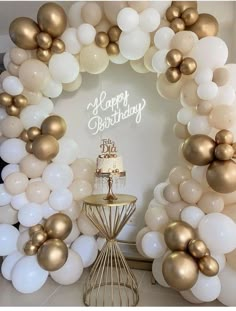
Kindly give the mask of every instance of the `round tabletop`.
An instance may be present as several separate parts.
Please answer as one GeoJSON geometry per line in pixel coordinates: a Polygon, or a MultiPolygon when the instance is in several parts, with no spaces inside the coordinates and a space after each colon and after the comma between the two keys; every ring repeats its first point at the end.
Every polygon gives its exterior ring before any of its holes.
{"type": "Polygon", "coordinates": [[[86,205],[97,206],[119,206],[128,205],[137,201],[137,199],[135,196],[124,194],[116,194],[117,199],[115,200],[110,201],[105,199],[106,195],[107,194],[95,194],[97,195],[92,195],[83,199],[83,201],[86,205]]]}

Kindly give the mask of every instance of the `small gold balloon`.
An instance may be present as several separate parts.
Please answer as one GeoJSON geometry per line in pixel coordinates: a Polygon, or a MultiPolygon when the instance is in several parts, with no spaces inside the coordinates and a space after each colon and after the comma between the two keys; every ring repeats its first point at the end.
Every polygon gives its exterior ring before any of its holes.
{"type": "Polygon", "coordinates": [[[167,9],[166,14],[166,19],[170,22],[171,22],[176,18],[177,18],[181,16],[180,10],[179,8],[174,6],[171,6],[167,9]]]}
{"type": "Polygon", "coordinates": [[[17,117],[19,116],[21,111],[20,108],[19,108],[14,105],[10,105],[12,106],[7,106],[6,109],[7,114],[11,116],[15,116],[17,117]]]}
{"type": "Polygon", "coordinates": [[[45,232],[46,232],[49,238],[58,238],[62,240],[66,239],[66,238],[70,233],[72,229],[72,222],[70,218],[66,215],[61,213],[57,213],[49,217],[46,221],[44,227],[45,232]]]}
{"type": "Polygon", "coordinates": [[[198,276],[198,268],[197,264],[193,258],[185,252],[179,251],[175,251],[170,254],[164,259],[162,269],[163,275],[168,285],[177,290],[182,291],[187,290],[193,287],[197,280],[198,276]]]}
{"type": "Polygon", "coordinates": [[[106,48],[107,47],[109,43],[109,39],[108,35],[104,32],[101,32],[97,33],[97,34],[95,38],[95,41],[97,45],[98,46],[102,48],[106,48]]]}
{"type": "Polygon", "coordinates": [[[37,136],[41,135],[41,130],[37,127],[30,127],[27,131],[28,137],[30,141],[33,141],[37,136]]]}
{"type": "Polygon", "coordinates": [[[31,154],[33,153],[33,143],[30,141],[28,141],[25,146],[26,151],[31,154]]]}
{"type": "Polygon", "coordinates": [[[189,30],[197,34],[198,38],[200,39],[207,36],[216,36],[218,32],[219,28],[218,22],[215,17],[209,14],[202,13],[204,14],[199,14],[199,17],[197,21],[192,25],[188,27],[188,31],[189,30]]]}
{"type": "Polygon", "coordinates": [[[201,258],[206,255],[206,254],[208,250],[206,244],[201,240],[191,240],[188,245],[188,250],[191,255],[195,258],[201,258]]]}
{"type": "Polygon", "coordinates": [[[180,18],[176,18],[170,23],[170,27],[175,33],[185,30],[185,25],[184,21],[180,18]]]}
{"type": "Polygon", "coordinates": [[[39,8],[37,16],[38,25],[42,31],[47,33],[53,37],[53,38],[58,37],[65,31],[67,24],[67,18],[65,13],[62,7],[57,4],[53,2],[48,2],[50,3],[46,3],[39,8]]]}
{"type": "Polygon", "coordinates": [[[36,54],[37,58],[41,61],[47,63],[50,59],[52,55],[51,50],[49,49],[45,50],[47,49],[38,48],[36,54]]]}
{"type": "Polygon", "coordinates": [[[179,8],[180,12],[182,13],[189,8],[192,8],[197,9],[197,1],[172,1],[172,6],[179,8]]]}
{"type": "Polygon", "coordinates": [[[24,142],[28,142],[29,140],[27,132],[27,130],[23,130],[20,135],[20,139],[24,141],[24,142]]]}
{"type": "Polygon", "coordinates": [[[38,248],[37,246],[33,244],[31,240],[27,242],[24,247],[24,251],[27,256],[32,256],[36,254],[37,254],[38,248]]]}
{"type": "Polygon", "coordinates": [[[55,115],[51,115],[53,116],[50,116],[44,120],[41,126],[42,134],[49,135],[51,135],[57,139],[60,139],[65,134],[67,126],[65,121],[62,117],[55,115]]]}
{"type": "Polygon", "coordinates": [[[40,266],[47,271],[55,271],[59,269],[64,265],[67,260],[68,256],[68,249],[65,243],[62,241],[58,239],[49,239],[41,245],[38,251],[37,255],[37,259],[40,266]]]}
{"type": "Polygon", "coordinates": [[[198,135],[193,135],[186,139],[182,147],[183,154],[186,160],[195,165],[203,166],[208,164],[214,160],[214,153],[216,144],[214,140],[208,136],[206,135],[200,134],[196,134],[198,135]]]}
{"type": "Polygon", "coordinates": [[[26,107],[28,105],[28,101],[26,97],[25,96],[20,94],[20,95],[15,96],[13,100],[15,106],[22,109],[26,107]]]}
{"type": "Polygon", "coordinates": [[[181,17],[183,20],[186,26],[190,26],[194,24],[197,20],[199,16],[199,15],[196,9],[192,8],[190,8],[186,9],[182,14],[181,17]]]}
{"type": "Polygon", "coordinates": [[[32,144],[32,150],[34,155],[39,159],[43,161],[49,161],[55,157],[58,154],[59,150],[59,145],[57,141],[53,136],[49,135],[41,135],[37,137],[36,137],[32,144]]]}
{"type": "Polygon", "coordinates": [[[193,58],[187,57],[185,58],[184,58],[180,65],[180,70],[182,74],[186,75],[190,75],[195,72],[197,68],[197,64],[195,60],[193,58]]]}
{"type": "Polygon", "coordinates": [[[63,53],[65,50],[65,45],[63,41],[62,40],[57,38],[58,39],[54,39],[52,43],[51,50],[54,53],[58,53],[56,54],[63,53]]]}
{"type": "Polygon", "coordinates": [[[175,83],[180,80],[181,76],[181,72],[180,72],[179,68],[173,67],[169,67],[166,72],[165,74],[167,79],[170,83],[175,83]]]}
{"type": "Polygon", "coordinates": [[[19,17],[12,21],[9,28],[9,32],[11,39],[18,47],[23,49],[30,50],[36,49],[38,44],[36,39],[37,35],[40,31],[40,30],[37,24],[32,19],[25,17],[19,17]]]}
{"type": "Polygon", "coordinates": [[[32,236],[35,232],[42,231],[44,230],[42,225],[40,224],[36,224],[38,225],[35,225],[29,228],[29,234],[31,238],[32,236]]]}
{"type": "Polygon", "coordinates": [[[205,254],[205,256],[210,256],[211,254],[209,249],[208,248],[205,254]]]}
{"type": "Polygon", "coordinates": [[[112,26],[108,31],[108,35],[110,42],[117,42],[119,39],[121,33],[121,29],[117,26],[112,26]]]}
{"type": "Polygon", "coordinates": [[[227,144],[219,144],[215,149],[215,156],[218,160],[222,160],[223,161],[232,159],[232,158],[234,154],[234,149],[231,145],[227,144]]]}
{"type": "Polygon", "coordinates": [[[186,250],[187,247],[190,240],[194,239],[195,235],[195,233],[192,227],[188,224],[182,221],[176,221],[171,223],[166,227],[166,228],[164,232],[164,237],[167,247],[173,251],[179,250],[177,251],[182,251],[186,250]]]}
{"type": "Polygon", "coordinates": [[[33,233],[32,236],[32,243],[37,246],[39,247],[41,245],[47,240],[47,233],[43,231],[37,231],[33,233]]]}
{"type": "Polygon", "coordinates": [[[46,50],[50,48],[52,44],[52,38],[48,33],[44,32],[40,32],[37,36],[36,38],[37,40],[38,46],[43,49],[46,50]]]}
{"type": "Polygon", "coordinates": [[[109,43],[107,47],[106,48],[108,55],[118,55],[120,51],[119,52],[119,48],[118,44],[114,43],[109,43]]]}
{"type": "Polygon", "coordinates": [[[211,277],[217,275],[219,271],[219,265],[218,263],[213,257],[209,256],[205,256],[201,258],[200,258],[198,262],[198,265],[201,272],[205,275],[211,277]]]}
{"type": "Polygon", "coordinates": [[[223,161],[215,160],[215,161],[211,163],[207,170],[206,176],[207,180],[208,183],[211,188],[217,192],[222,193],[230,193],[235,191],[236,189],[236,165],[234,161],[232,160],[223,161]]]}
{"type": "Polygon", "coordinates": [[[166,61],[168,65],[168,66],[173,67],[178,67],[180,64],[183,58],[183,56],[181,52],[177,49],[173,49],[169,51],[166,56],[166,61]]]}
{"type": "Polygon", "coordinates": [[[1,93],[0,96],[0,105],[7,107],[12,105],[13,101],[13,100],[12,96],[7,93],[3,92],[5,93],[1,93]]]}

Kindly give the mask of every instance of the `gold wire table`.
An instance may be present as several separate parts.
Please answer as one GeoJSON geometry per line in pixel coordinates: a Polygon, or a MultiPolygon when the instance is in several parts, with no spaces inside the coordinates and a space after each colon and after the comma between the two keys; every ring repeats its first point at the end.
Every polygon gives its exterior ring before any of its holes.
{"type": "Polygon", "coordinates": [[[110,201],[104,198],[104,194],[92,195],[84,199],[83,207],[83,211],[90,220],[99,231],[100,235],[106,239],[106,243],[103,247],[92,268],[85,284],[83,298],[86,306],[136,306],[139,300],[137,280],[128,265],[123,254],[122,253],[116,240],[117,236],[134,212],[136,208],[136,202],[137,198],[131,195],[117,194],[115,200],[110,201]]]}

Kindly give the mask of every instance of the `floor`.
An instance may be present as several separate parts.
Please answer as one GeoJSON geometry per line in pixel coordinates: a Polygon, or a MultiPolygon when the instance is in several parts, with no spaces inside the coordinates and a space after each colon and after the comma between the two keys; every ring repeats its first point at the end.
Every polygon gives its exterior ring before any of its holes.
{"type": "MultiPolygon", "coordinates": [[[[61,286],[54,282],[52,279],[48,278],[47,282],[38,292],[28,295],[21,294],[14,289],[11,283],[0,276],[0,306],[84,306],[82,295],[84,282],[89,272],[85,270],[79,282],[73,285],[67,286],[61,286]]],[[[191,304],[186,301],[176,292],[170,289],[164,288],[156,284],[151,284],[152,276],[150,271],[133,270],[139,285],[139,295],[140,297],[138,306],[190,306],[191,304]]],[[[203,304],[200,306],[218,306],[222,305],[217,301],[210,303],[203,304]]]]}

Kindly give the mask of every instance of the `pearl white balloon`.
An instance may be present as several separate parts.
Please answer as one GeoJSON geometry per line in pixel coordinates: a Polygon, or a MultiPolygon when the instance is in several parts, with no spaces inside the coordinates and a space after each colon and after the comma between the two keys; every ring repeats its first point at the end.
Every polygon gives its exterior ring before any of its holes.
{"type": "Polygon", "coordinates": [[[0,223],[3,223],[13,225],[18,223],[18,213],[9,203],[8,205],[2,206],[0,206],[0,223]]]}
{"type": "Polygon", "coordinates": [[[201,220],[205,215],[203,211],[199,208],[195,206],[187,206],[189,207],[185,207],[181,212],[180,216],[181,220],[189,224],[195,229],[198,227],[199,223],[201,220]]]}
{"type": "Polygon", "coordinates": [[[77,31],[75,28],[69,27],[71,28],[67,28],[61,36],[61,40],[65,43],[65,48],[66,52],[68,52],[72,54],[77,54],[80,52],[81,46],[81,45],[77,38],[77,31]]]}
{"type": "Polygon", "coordinates": [[[175,33],[171,28],[167,27],[161,27],[155,34],[154,39],[154,43],[157,48],[161,50],[164,49],[170,49],[170,47],[171,41],[175,34],[175,33]]]}
{"type": "Polygon", "coordinates": [[[219,278],[221,282],[221,291],[219,297],[218,295],[218,300],[223,304],[227,306],[230,306],[235,307],[236,303],[236,297],[235,293],[236,287],[236,271],[233,269],[228,265],[226,265],[224,269],[219,273],[219,278]]]}
{"type": "Polygon", "coordinates": [[[139,22],[139,15],[134,9],[127,7],[128,8],[123,8],[118,14],[117,19],[117,23],[120,29],[125,32],[130,32],[132,31],[138,26],[139,22]]]}
{"type": "Polygon", "coordinates": [[[13,96],[15,96],[21,94],[24,88],[21,82],[18,77],[13,76],[9,76],[5,78],[2,83],[3,90],[7,93],[13,96]]]}
{"type": "Polygon", "coordinates": [[[142,58],[148,49],[150,45],[150,36],[148,33],[144,32],[139,28],[137,27],[136,29],[130,32],[122,32],[119,39],[119,43],[120,53],[126,58],[130,60],[136,60],[142,58]]]}
{"type": "Polygon", "coordinates": [[[7,192],[6,188],[5,188],[4,184],[0,184],[0,206],[4,206],[10,203],[12,198],[11,194],[7,192]]]}
{"type": "Polygon", "coordinates": [[[19,232],[14,226],[7,224],[0,224],[0,256],[6,256],[14,252],[17,248],[17,240],[19,236],[19,232]]]}
{"type": "Polygon", "coordinates": [[[20,119],[14,116],[7,116],[1,123],[1,129],[2,135],[8,138],[15,138],[19,137],[24,128],[23,129],[23,125],[20,119]]]}
{"type": "Polygon", "coordinates": [[[198,231],[199,231],[199,236],[206,244],[209,249],[213,252],[217,254],[224,254],[230,252],[234,250],[236,246],[236,225],[232,219],[225,215],[220,213],[210,213],[202,218],[201,222],[200,220],[198,231]]]}
{"type": "Polygon", "coordinates": [[[79,149],[78,145],[74,139],[67,137],[63,137],[58,141],[59,145],[59,151],[57,155],[53,160],[53,162],[58,163],[67,164],[69,165],[75,161],[78,157],[79,153],[79,149]]]}
{"type": "Polygon", "coordinates": [[[79,237],[80,233],[79,229],[78,228],[77,223],[76,221],[72,221],[72,229],[70,233],[64,241],[67,245],[70,245],[72,243],[79,237]]]}
{"type": "Polygon", "coordinates": [[[218,298],[219,295],[221,290],[221,284],[220,280],[218,276],[214,276],[210,277],[206,276],[200,272],[199,272],[197,281],[193,287],[192,286],[191,291],[196,298],[200,300],[205,302],[209,302],[213,301],[218,298]]]}
{"type": "Polygon", "coordinates": [[[20,260],[23,256],[24,255],[17,251],[14,252],[6,257],[3,261],[1,268],[1,272],[4,278],[8,280],[11,280],[12,278],[11,276],[12,272],[12,271],[15,265],[18,262],[19,258],[20,260]]]}
{"type": "Polygon", "coordinates": [[[60,54],[54,54],[51,58],[49,62],[49,70],[51,75],[54,80],[63,83],[69,83],[75,80],[77,77],[79,73],[79,64],[74,56],[67,52],[64,52],[60,54]]]}
{"type": "Polygon", "coordinates": [[[71,205],[68,209],[61,211],[65,214],[70,217],[71,220],[74,221],[79,218],[82,208],[82,201],[79,202],[73,201],[71,205]]]}
{"type": "Polygon", "coordinates": [[[39,103],[40,106],[43,110],[44,111],[48,113],[49,114],[53,111],[54,107],[54,105],[52,101],[48,98],[46,97],[42,97],[39,103]]]}
{"type": "Polygon", "coordinates": [[[167,70],[168,66],[166,62],[166,56],[168,52],[169,51],[165,49],[161,49],[163,50],[158,51],[153,55],[152,62],[152,66],[154,70],[158,73],[163,73],[167,70]]]}
{"type": "Polygon", "coordinates": [[[211,82],[213,77],[213,70],[207,67],[205,68],[203,68],[197,69],[195,76],[195,81],[199,86],[199,84],[211,82]]]}
{"type": "Polygon", "coordinates": [[[183,108],[182,108],[178,111],[177,116],[177,121],[182,124],[185,125],[189,124],[188,123],[193,117],[196,113],[195,109],[194,109],[190,107],[185,107],[183,108]]]}
{"type": "Polygon", "coordinates": [[[164,206],[160,205],[158,207],[150,208],[148,208],[145,214],[145,222],[148,227],[153,231],[159,231],[161,230],[168,224],[169,220],[168,216],[165,210],[164,206]]]}
{"type": "Polygon", "coordinates": [[[179,187],[179,192],[181,196],[184,201],[190,204],[196,204],[200,199],[202,195],[202,188],[200,184],[194,180],[192,179],[191,179],[181,183],[179,187]]]}
{"type": "Polygon", "coordinates": [[[80,88],[80,87],[82,83],[82,76],[80,73],[78,76],[73,82],[69,83],[65,83],[61,86],[63,86],[63,90],[69,92],[73,92],[80,88]]]}
{"type": "Polygon", "coordinates": [[[19,210],[25,205],[29,203],[29,202],[26,196],[25,192],[20,194],[19,194],[12,197],[11,200],[11,204],[14,209],[19,210]]]}
{"type": "Polygon", "coordinates": [[[164,240],[164,236],[160,232],[156,232],[153,231],[146,233],[143,237],[141,244],[142,244],[142,249],[144,253],[147,257],[154,258],[158,258],[164,255],[164,254],[166,250],[166,245],[164,240]]]}
{"type": "Polygon", "coordinates": [[[156,186],[154,190],[154,197],[157,202],[164,205],[167,205],[169,202],[166,200],[165,199],[163,195],[164,188],[169,184],[167,183],[163,182],[165,183],[161,183],[156,186]]]}
{"type": "Polygon", "coordinates": [[[162,272],[162,268],[163,262],[166,256],[165,255],[159,258],[154,259],[153,263],[152,264],[152,273],[154,278],[161,286],[166,287],[168,288],[169,286],[165,280],[162,272]]]}
{"type": "Polygon", "coordinates": [[[187,126],[188,130],[191,135],[200,134],[204,134],[206,135],[210,133],[212,128],[211,127],[208,121],[208,116],[201,116],[197,115],[193,117],[192,117],[187,126]]]}
{"type": "Polygon", "coordinates": [[[80,255],[81,259],[82,259],[83,265],[84,268],[88,267],[93,264],[97,256],[98,252],[97,244],[95,238],[91,236],[90,236],[83,235],[79,237],[72,243],[71,248],[73,250],[80,255]]]}
{"type": "Polygon", "coordinates": [[[80,178],[87,181],[92,182],[94,177],[94,171],[96,170],[96,166],[94,161],[90,159],[86,158],[77,158],[71,165],[71,167],[74,175],[74,179],[79,178],[80,178]]]}
{"type": "Polygon", "coordinates": [[[152,32],[156,30],[160,24],[160,15],[158,11],[153,8],[148,8],[146,9],[140,13],[139,18],[140,18],[139,25],[142,30],[148,32],[152,32]]]}
{"type": "Polygon", "coordinates": [[[51,207],[48,201],[45,202],[41,205],[42,209],[43,218],[46,219],[55,214],[58,213],[58,212],[51,207]]]}
{"type": "Polygon", "coordinates": [[[48,275],[48,271],[45,270],[40,267],[38,263],[37,258],[36,256],[25,256],[18,261],[14,267],[12,273],[12,283],[16,290],[20,292],[25,294],[28,293],[32,293],[40,289],[45,283],[47,279],[48,275]]]}
{"type": "Polygon", "coordinates": [[[62,84],[59,82],[52,79],[49,79],[46,85],[45,85],[41,91],[42,91],[43,95],[52,98],[56,98],[60,96],[62,92],[62,84]]]}
{"type": "Polygon", "coordinates": [[[79,231],[85,235],[89,235],[90,236],[96,235],[99,231],[93,224],[89,219],[84,213],[81,213],[77,221],[77,223],[79,231]]]}
{"type": "Polygon", "coordinates": [[[23,124],[25,129],[29,129],[31,127],[35,126],[40,128],[41,124],[42,123],[44,119],[48,117],[48,113],[45,108],[44,106],[36,105],[29,105],[21,111],[20,118],[23,124]]]}
{"type": "Polygon", "coordinates": [[[3,160],[8,163],[13,164],[19,163],[27,154],[27,152],[25,149],[25,141],[24,143],[21,139],[15,138],[10,138],[12,139],[5,140],[1,145],[0,152],[0,156],[2,159],[3,160]]]}
{"type": "Polygon", "coordinates": [[[28,203],[19,210],[18,216],[19,222],[23,225],[27,227],[30,227],[35,225],[39,223],[42,219],[43,215],[41,205],[40,205],[36,203],[28,203]]]}
{"type": "Polygon", "coordinates": [[[66,188],[72,183],[73,179],[73,173],[71,168],[67,165],[55,163],[50,163],[45,169],[42,176],[42,180],[47,184],[51,190],[61,189],[66,188]]]}
{"type": "Polygon", "coordinates": [[[221,254],[219,254],[211,253],[211,257],[213,257],[217,262],[219,266],[219,272],[221,272],[225,267],[226,263],[226,259],[225,255],[221,254]]]}
{"type": "Polygon", "coordinates": [[[72,203],[73,199],[72,193],[67,189],[59,189],[57,190],[53,190],[50,195],[49,198],[49,203],[54,210],[60,211],[64,210],[70,207],[72,203]]]}
{"type": "Polygon", "coordinates": [[[203,83],[198,86],[197,93],[198,97],[203,100],[211,100],[215,98],[217,96],[218,92],[218,87],[216,83],[210,81],[210,82],[203,83]]]}
{"type": "Polygon", "coordinates": [[[77,36],[79,40],[80,43],[84,45],[88,45],[94,42],[96,34],[96,29],[91,25],[86,23],[82,23],[78,28],[77,32],[77,36]]]}

